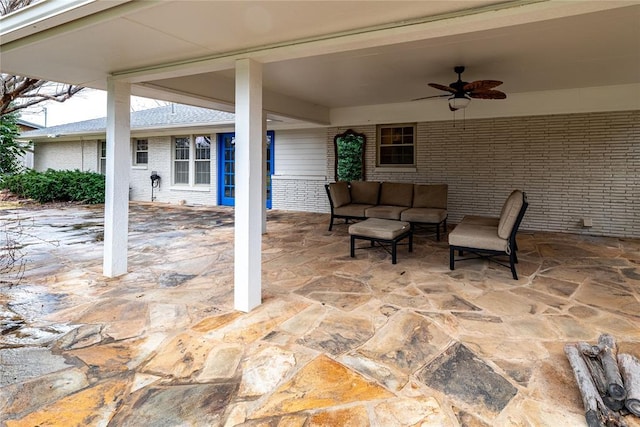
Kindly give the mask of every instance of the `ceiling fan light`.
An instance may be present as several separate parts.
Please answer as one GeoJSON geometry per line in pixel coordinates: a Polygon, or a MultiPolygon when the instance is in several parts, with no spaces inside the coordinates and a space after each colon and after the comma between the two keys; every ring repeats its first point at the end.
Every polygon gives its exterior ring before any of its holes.
{"type": "Polygon", "coordinates": [[[464,109],[468,106],[470,102],[470,98],[469,98],[465,96],[456,96],[449,98],[449,105],[452,110],[464,109]]]}

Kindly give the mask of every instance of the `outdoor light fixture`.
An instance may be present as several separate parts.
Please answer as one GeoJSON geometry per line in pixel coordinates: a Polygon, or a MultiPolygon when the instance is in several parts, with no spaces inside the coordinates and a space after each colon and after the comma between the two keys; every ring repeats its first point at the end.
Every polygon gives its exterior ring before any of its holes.
{"type": "Polygon", "coordinates": [[[448,99],[450,100],[449,101],[449,106],[452,111],[453,111],[466,108],[469,104],[470,102],[470,98],[464,95],[458,95],[458,94],[448,99]]]}

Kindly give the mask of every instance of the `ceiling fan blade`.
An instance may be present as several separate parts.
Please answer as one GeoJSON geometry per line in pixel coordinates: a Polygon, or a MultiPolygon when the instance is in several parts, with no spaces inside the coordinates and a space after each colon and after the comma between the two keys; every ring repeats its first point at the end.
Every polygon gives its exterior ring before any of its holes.
{"type": "Polygon", "coordinates": [[[465,92],[476,91],[485,91],[501,85],[503,82],[495,80],[478,80],[464,85],[463,89],[465,92]]]}
{"type": "Polygon", "coordinates": [[[423,97],[412,99],[412,101],[416,101],[421,100],[433,98],[449,97],[452,95],[448,94],[444,94],[442,95],[438,95],[423,97]]]}
{"type": "Polygon", "coordinates": [[[500,91],[496,90],[483,90],[485,91],[481,91],[471,92],[467,94],[472,98],[481,99],[506,99],[506,94],[500,91]]]}
{"type": "Polygon", "coordinates": [[[456,94],[456,89],[452,88],[451,87],[435,83],[428,83],[429,86],[434,88],[456,94]]]}

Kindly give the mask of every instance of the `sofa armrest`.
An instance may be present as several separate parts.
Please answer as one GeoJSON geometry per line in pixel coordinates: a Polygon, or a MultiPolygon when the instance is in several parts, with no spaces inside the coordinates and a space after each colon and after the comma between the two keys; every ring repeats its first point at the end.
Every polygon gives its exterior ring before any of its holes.
{"type": "Polygon", "coordinates": [[[351,199],[349,187],[347,182],[334,182],[326,185],[327,193],[329,197],[330,204],[332,209],[340,207],[351,203],[351,199]]]}

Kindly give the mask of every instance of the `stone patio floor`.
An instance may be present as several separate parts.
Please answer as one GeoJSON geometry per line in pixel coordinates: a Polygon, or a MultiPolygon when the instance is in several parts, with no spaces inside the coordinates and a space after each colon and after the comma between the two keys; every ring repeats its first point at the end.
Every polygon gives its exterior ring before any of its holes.
{"type": "MultiPolygon", "coordinates": [[[[26,270],[19,285],[0,284],[0,424],[10,426],[367,426],[586,426],[581,398],[563,350],[564,343],[596,340],[601,333],[611,333],[622,351],[640,356],[640,240],[524,231],[518,234],[520,279],[514,282],[508,269],[481,260],[458,263],[454,272],[448,269],[448,244],[426,233],[416,235],[413,254],[400,246],[397,265],[391,265],[389,254],[379,249],[357,251],[355,259],[350,258],[347,226],[339,225],[327,232],[329,215],[278,211],[268,212],[268,232],[263,238],[263,304],[247,314],[233,310],[233,210],[220,207],[183,207],[152,204],[130,205],[129,273],[115,280],[102,277],[102,206],[14,207],[0,210],[1,228],[20,237],[26,270]]],[[[640,427],[639,419],[627,415],[625,422],[640,427]]],[[[12,281],[16,275],[5,273],[4,281],[12,281]]]]}

